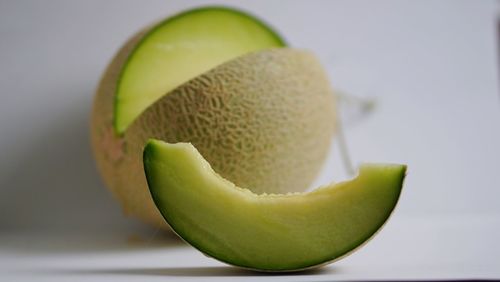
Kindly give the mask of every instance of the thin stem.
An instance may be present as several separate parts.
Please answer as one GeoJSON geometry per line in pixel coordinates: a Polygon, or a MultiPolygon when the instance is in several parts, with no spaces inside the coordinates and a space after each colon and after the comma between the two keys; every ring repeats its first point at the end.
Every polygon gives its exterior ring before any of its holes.
{"type": "Polygon", "coordinates": [[[354,176],[355,173],[347,146],[347,144],[343,129],[342,123],[340,117],[337,117],[336,126],[337,135],[340,152],[340,154],[344,167],[344,168],[349,176],[354,176]]]}
{"type": "Polygon", "coordinates": [[[335,89],[335,94],[337,98],[340,102],[345,102],[343,103],[354,105],[360,108],[362,113],[366,114],[370,112],[374,109],[376,105],[376,101],[373,99],[362,98],[362,97],[352,95],[342,91],[336,90],[335,89]]]}
{"type": "MultiPolygon", "coordinates": [[[[349,176],[354,176],[356,172],[353,166],[343,128],[343,123],[339,114],[336,121],[336,131],[339,145],[340,155],[344,168],[349,176]]],[[[365,115],[369,113],[374,110],[376,104],[374,99],[366,99],[356,96],[340,91],[335,91],[336,98],[341,102],[353,105],[359,107],[362,115],[365,115]]]]}

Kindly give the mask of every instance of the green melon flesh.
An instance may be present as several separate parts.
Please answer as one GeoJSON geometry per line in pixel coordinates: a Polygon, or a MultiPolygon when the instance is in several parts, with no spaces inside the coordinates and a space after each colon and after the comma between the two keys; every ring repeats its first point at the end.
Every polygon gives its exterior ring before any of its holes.
{"type": "Polygon", "coordinates": [[[114,111],[114,126],[116,133],[122,134],[136,117],[156,100],[180,85],[222,63],[249,52],[270,48],[284,46],[284,42],[276,33],[256,19],[239,11],[220,7],[208,7],[189,11],[168,19],[156,26],[148,32],[135,48],[124,67],[118,82],[114,111]]]}
{"type": "Polygon", "coordinates": [[[226,263],[252,269],[266,271],[295,271],[321,265],[334,260],[350,252],[373,236],[382,226],[395,207],[401,191],[406,169],[405,165],[365,165],[360,168],[359,175],[353,180],[323,187],[308,193],[258,195],[236,186],[213,171],[210,165],[190,143],[171,144],[156,140],[150,140],[144,150],[144,167],[150,191],[156,205],[168,223],[179,236],[204,253],[226,263]]]}

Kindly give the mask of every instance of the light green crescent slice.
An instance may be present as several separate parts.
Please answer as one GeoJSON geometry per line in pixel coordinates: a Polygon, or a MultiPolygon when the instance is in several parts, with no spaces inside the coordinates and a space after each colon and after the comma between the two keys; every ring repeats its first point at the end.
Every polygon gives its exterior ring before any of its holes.
{"type": "Polygon", "coordinates": [[[196,149],[189,143],[170,144],[159,140],[150,140],[145,147],[143,158],[146,176],[151,194],[158,209],[175,232],[187,242],[204,253],[226,263],[246,268],[263,271],[296,271],[323,265],[346,255],[368,240],[379,230],[389,217],[398,202],[406,171],[406,165],[367,164],[361,166],[357,177],[349,181],[328,185],[307,193],[279,194],[265,194],[257,195],[246,189],[240,188],[218,175],[196,149]]]}

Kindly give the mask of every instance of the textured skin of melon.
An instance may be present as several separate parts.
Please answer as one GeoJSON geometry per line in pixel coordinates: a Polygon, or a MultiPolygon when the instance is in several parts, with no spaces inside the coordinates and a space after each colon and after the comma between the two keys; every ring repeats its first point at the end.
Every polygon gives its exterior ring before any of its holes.
{"type": "Polygon", "coordinates": [[[130,50],[129,46],[140,40],[141,34],[137,34],[119,53],[108,68],[97,91],[91,121],[91,139],[99,169],[107,185],[122,204],[125,212],[158,226],[167,227],[151,198],[144,173],[142,159],[142,151],[148,139],[153,138],[163,140],[170,143],[191,142],[218,173],[241,187],[247,188],[256,193],[282,193],[306,190],[319,171],[329,148],[335,125],[335,106],[334,97],[323,69],[314,56],[308,52],[284,48],[255,52],[231,60],[191,80],[164,96],[144,111],[131,125],[121,137],[115,135],[112,124],[113,102],[119,71],[130,50]]]}

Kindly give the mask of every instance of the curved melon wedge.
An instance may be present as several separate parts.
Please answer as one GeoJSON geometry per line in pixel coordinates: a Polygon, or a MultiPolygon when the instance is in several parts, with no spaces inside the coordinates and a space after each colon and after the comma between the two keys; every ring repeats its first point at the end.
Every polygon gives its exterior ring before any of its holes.
{"type": "Polygon", "coordinates": [[[195,147],[188,143],[171,144],[156,140],[150,140],[144,150],[144,167],[150,190],[156,205],[168,223],[179,236],[205,254],[232,265],[263,271],[295,271],[322,265],[332,261],[350,252],[373,236],[381,227],[394,209],[400,194],[406,169],[405,165],[365,165],[360,168],[359,176],[352,180],[323,187],[311,192],[280,195],[257,195],[246,189],[239,188],[213,171],[209,164],[198,152],[195,147]]]}

